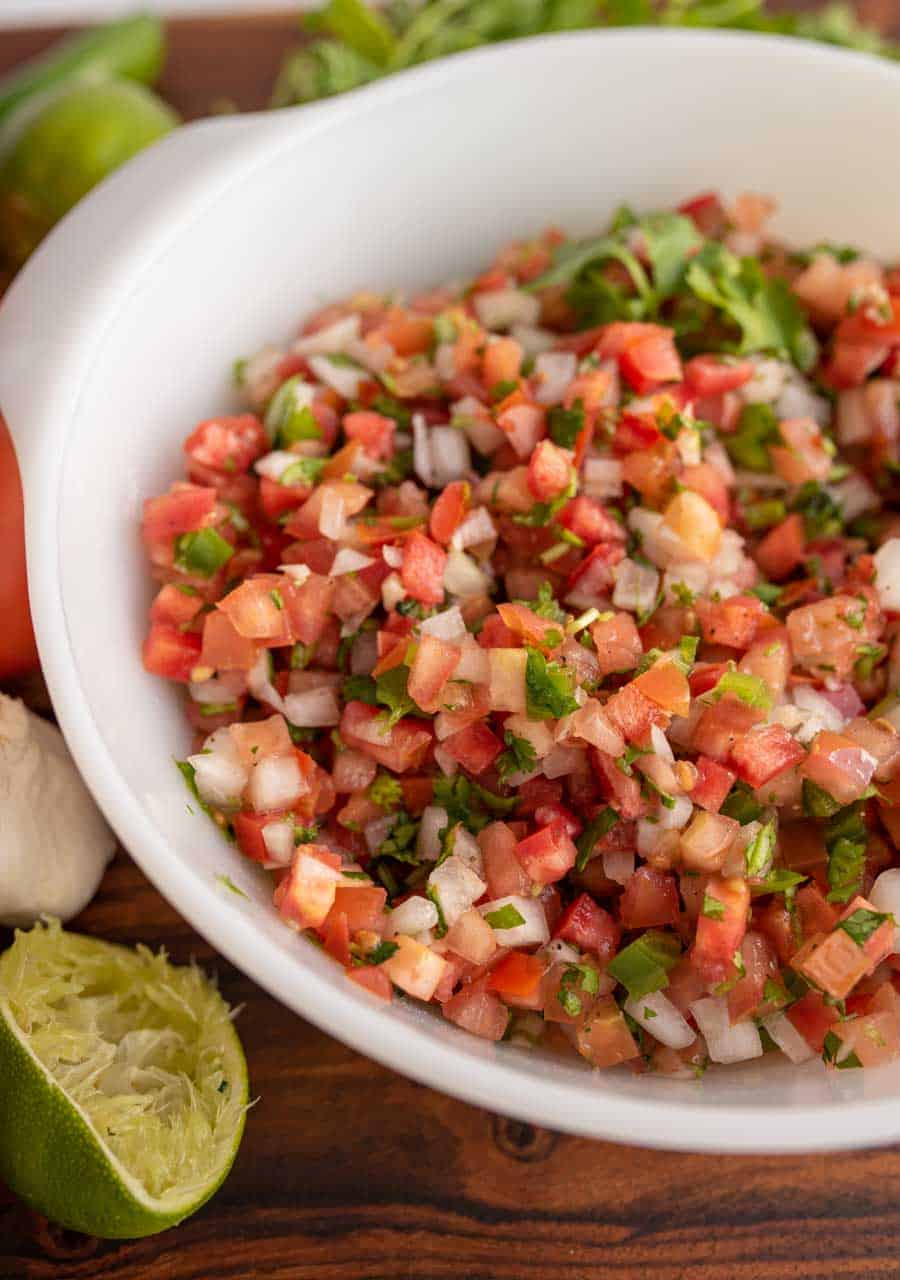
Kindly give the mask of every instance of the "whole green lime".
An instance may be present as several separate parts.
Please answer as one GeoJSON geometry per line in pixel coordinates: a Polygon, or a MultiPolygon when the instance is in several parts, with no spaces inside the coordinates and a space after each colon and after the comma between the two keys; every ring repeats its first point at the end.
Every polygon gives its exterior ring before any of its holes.
{"type": "Polygon", "coordinates": [[[51,227],[100,180],[136,153],[171,131],[180,122],[177,114],[148,88],[130,81],[105,80],[74,85],[38,103],[27,103],[5,125],[0,141],[0,245],[13,264],[22,262],[51,227]]]}

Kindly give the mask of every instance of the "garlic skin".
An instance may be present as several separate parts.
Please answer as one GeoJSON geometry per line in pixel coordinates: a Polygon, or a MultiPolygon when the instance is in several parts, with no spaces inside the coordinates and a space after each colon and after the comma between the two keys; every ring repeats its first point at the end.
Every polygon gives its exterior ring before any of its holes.
{"type": "Polygon", "coordinates": [[[115,852],[116,841],[77,772],[59,730],[28,710],[21,701],[0,694],[0,923],[10,926],[29,925],[46,913],[65,921],[78,913],[93,897],[105,868],[115,852]]]}

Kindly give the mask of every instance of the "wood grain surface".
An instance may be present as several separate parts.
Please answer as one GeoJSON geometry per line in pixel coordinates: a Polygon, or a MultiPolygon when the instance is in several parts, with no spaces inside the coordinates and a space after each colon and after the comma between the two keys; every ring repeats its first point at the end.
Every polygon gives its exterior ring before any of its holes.
{"type": "MultiPolygon", "coordinates": [[[[53,1231],[0,1191],[0,1280],[256,1280],[645,1280],[856,1280],[900,1277],[900,1148],[830,1157],[748,1158],[671,1155],[574,1139],[499,1118],[414,1084],[352,1052],[287,1011],[214,953],[157,893],[123,852],[119,854],[77,928],[118,941],[164,945],[177,962],[194,957],[217,974],[227,1000],[244,1006],[238,1025],[248,1056],[253,1094],[258,1096],[233,1173],[212,1202],[182,1226],[162,1236],[138,1242],[98,1242],[53,1231]]],[[[226,99],[245,110],[264,106],[280,56],[298,29],[291,16],[173,22],[164,92],[188,116],[202,115],[226,99]]],[[[49,43],[58,32],[0,31],[0,72],[49,43]]],[[[868,12],[885,29],[900,33],[900,0],[873,0],[868,12]]]]}

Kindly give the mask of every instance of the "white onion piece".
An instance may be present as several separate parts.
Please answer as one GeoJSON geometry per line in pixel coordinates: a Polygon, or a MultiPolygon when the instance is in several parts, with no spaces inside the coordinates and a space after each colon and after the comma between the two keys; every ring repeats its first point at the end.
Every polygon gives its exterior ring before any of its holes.
{"type": "Polygon", "coordinates": [[[814,1056],[814,1051],[788,1018],[784,1012],[778,1011],[763,1020],[762,1025],[772,1040],[792,1063],[798,1064],[814,1056]]]}
{"type": "Polygon", "coordinates": [[[291,579],[294,584],[301,585],[308,580],[311,574],[311,570],[308,565],[302,564],[283,564],[278,567],[278,571],[291,579]]]}
{"type": "Polygon", "coordinates": [[[846,722],[846,718],[840,713],[831,701],[820,692],[810,686],[801,684],[795,687],[793,693],[795,707],[802,713],[795,737],[802,743],[808,743],[823,729],[838,733],[846,722]]]}
{"type": "Polygon", "coordinates": [[[771,403],[777,400],[783,391],[786,384],[788,369],[784,362],[773,359],[758,358],[753,361],[755,368],[753,377],[737,391],[743,403],[771,403]]]}
{"type": "Polygon", "coordinates": [[[249,690],[257,700],[262,701],[273,707],[277,711],[284,713],[284,703],[282,698],[271,682],[270,669],[270,658],[267,650],[262,649],[254,665],[247,674],[247,684],[249,690]]]}
{"type": "Polygon", "coordinates": [[[244,395],[253,409],[261,410],[277,388],[279,380],[278,371],[285,354],[281,349],[269,345],[256,352],[245,361],[241,379],[241,387],[244,395]]]}
{"type": "Polygon", "coordinates": [[[436,373],[443,382],[450,382],[456,376],[455,349],[455,344],[448,342],[439,344],[434,353],[433,362],[436,373]]]}
{"type": "Polygon", "coordinates": [[[296,693],[288,693],[284,699],[284,706],[286,717],[293,725],[303,728],[313,728],[334,726],[340,722],[341,712],[335,688],[324,687],[296,693]]]}
{"type": "Polygon", "coordinates": [[[461,681],[465,680],[477,684],[486,684],[490,678],[490,661],[487,650],[480,646],[472,636],[461,638],[461,657],[453,674],[455,679],[461,681]]]}
{"type": "Polygon", "coordinates": [[[510,330],[510,335],[519,343],[527,357],[535,357],[542,353],[550,350],[555,344],[556,336],[552,331],[532,325],[516,324],[510,330]]]}
{"type": "Polygon", "coordinates": [[[267,812],[287,809],[309,789],[301,774],[296,757],[292,755],[267,756],[253,766],[247,789],[247,797],[255,812],[267,812]]]}
{"type": "Polygon", "coordinates": [[[535,398],[538,403],[549,406],[561,404],[570,383],[576,377],[577,363],[573,352],[547,352],[538,356],[535,362],[534,373],[535,398]]]}
{"type": "Polygon", "coordinates": [[[863,443],[871,438],[874,425],[868,407],[866,396],[866,386],[840,392],[837,399],[836,414],[836,431],[839,442],[844,446],[863,443]]]}
{"type": "Polygon", "coordinates": [[[366,845],[370,853],[375,853],[383,842],[387,839],[392,829],[397,823],[397,814],[386,814],[367,823],[363,829],[366,845]]]}
{"type": "Polygon", "coordinates": [[[357,572],[376,563],[373,558],[349,547],[341,547],[335,556],[330,572],[330,576],[335,577],[357,572]]]}
{"type": "Polygon", "coordinates": [[[413,469],[418,477],[426,487],[432,487],[433,482],[434,468],[429,431],[425,418],[421,413],[415,413],[412,418],[413,438],[413,469]]]}
{"type": "Polygon", "coordinates": [[[298,455],[284,450],[275,450],[257,459],[253,465],[254,471],[258,474],[277,482],[288,468],[298,462],[298,455]]]}
{"type": "Polygon", "coordinates": [[[389,912],[387,926],[389,934],[414,936],[436,927],[439,919],[436,906],[429,899],[419,896],[412,896],[389,912]]]}
{"type": "Polygon", "coordinates": [[[887,539],[875,554],[874,558],[876,570],[875,587],[881,607],[890,612],[900,612],[900,537],[887,539]]]}
{"type": "Polygon", "coordinates": [[[333,323],[313,333],[303,335],[292,344],[292,352],[302,356],[329,354],[337,354],[346,352],[349,343],[360,336],[361,320],[360,314],[356,313],[339,319],[333,323]]]}
{"type": "Polygon", "coordinates": [[[868,896],[869,900],[878,911],[892,914],[895,920],[894,943],[894,953],[900,952],[900,868],[891,868],[880,873],[876,879],[868,896]]]}
{"type": "Polygon", "coordinates": [[[658,725],[652,724],[650,732],[650,740],[655,755],[669,764],[673,764],[675,759],[672,748],[665,734],[658,725]]]}
{"type": "Polygon", "coordinates": [[[693,805],[688,795],[676,795],[672,797],[674,803],[670,808],[660,804],[657,811],[658,827],[663,830],[671,830],[682,829],[690,820],[693,810],[693,805]]]}
{"type": "Polygon", "coordinates": [[[390,544],[385,544],[382,548],[382,554],[386,564],[391,568],[398,569],[402,567],[403,559],[403,551],[402,547],[390,544]]]}
{"type": "Polygon", "coordinates": [[[663,837],[663,830],[659,823],[642,818],[637,821],[636,828],[636,848],[639,855],[644,858],[651,856],[660,844],[663,837]]]}
{"type": "Polygon", "coordinates": [[[487,409],[478,401],[471,397],[466,397],[452,407],[453,421],[455,425],[462,428],[471,444],[481,455],[489,455],[496,451],[506,440],[506,436],[494,423],[490,418],[487,409]]]}
{"type": "Polygon", "coordinates": [[[310,367],[319,381],[332,388],[345,400],[357,400],[360,385],[367,377],[366,371],[354,366],[350,366],[335,362],[326,355],[313,355],[308,361],[310,367]]]}
{"type": "Polygon", "coordinates": [[[325,537],[334,540],[340,539],[344,532],[346,520],[346,504],[344,498],[335,489],[325,488],[322,494],[322,499],[318,523],[319,532],[325,537]]]}
{"type": "Polygon", "coordinates": [[[858,472],[853,472],[837,484],[827,487],[827,492],[840,507],[844,521],[850,521],[867,511],[880,508],[881,500],[867,480],[858,472]]]}
{"type": "Polygon", "coordinates": [[[706,1041],[710,1058],[715,1062],[728,1064],[747,1060],[763,1056],[763,1048],[758,1029],[752,1021],[745,1020],[732,1025],[729,1017],[727,999],[721,996],[715,997],[710,996],[696,1001],[689,1007],[706,1041]]]}
{"type": "Polygon", "coordinates": [[[266,851],[272,863],[279,866],[288,866],[293,858],[294,848],[294,836],[293,827],[290,822],[280,820],[267,823],[262,829],[262,836],[266,851]]]}
{"type": "Polygon", "coordinates": [[[417,838],[416,851],[419,858],[428,861],[436,861],[441,851],[440,833],[447,826],[449,821],[447,811],[439,806],[430,805],[425,808],[422,814],[417,838]]]}
{"type": "Polygon", "coordinates": [[[645,612],[651,609],[656,599],[660,578],[658,571],[626,558],[614,568],[615,584],[612,600],[615,607],[637,613],[645,612]]]}
{"type": "Polygon", "coordinates": [[[242,672],[228,672],[223,675],[198,682],[192,681],[188,687],[191,700],[200,704],[221,703],[230,703],[247,689],[247,680],[242,672]]]}
{"type": "Polygon", "coordinates": [[[188,762],[195,769],[194,780],[201,799],[216,808],[230,808],[239,806],[241,794],[247,783],[247,771],[226,728],[218,730],[205,741],[203,752],[188,757],[188,762]]]}
{"type": "Polygon", "coordinates": [[[626,1012],[659,1042],[674,1049],[686,1048],[696,1040],[696,1034],[675,1006],[661,990],[641,997],[629,997],[624,1006],[626,1012]]]}
{"type": "Polygon", "coordinates": [[[445,425],[431,427],[430,441],[432,468],[432,486],[438,488],[442,488],[452,482],[463,478],[471,470],[471,462],[469,444],[466,434],[459,428],[445,425]]]}
{"type": "Polygon", "coordinates": [[[545,777],[551,780],[571,774],[578,771],[584,758],[584,751],[580,748],[556,745],[544,758],[542,762],[542,771],[545,777]]]}
{"type": "Polygon", "coordinates": [[[437,895],[447,928],[451,927],[486,891],[486,884],[474,870],[461,858],[453,854],[431,872],[428,878],[428,886],[437,895]]]}
{"type": "Polygon", "coordinates": [[[602,862],[604,873],[609,879],[624,886],[635,872],[635,855],[633,851],[619,850],[605,850],[602,855],[602,862]]]}
{"type": "Polygon", "coordinates": [[[454,605],[450,608],[432,616],[424,620],[419,627],[422,635],[430,635],[446,642],[452,642],[461,640],[468,634],[466,625],[459,607],[454,605]]]}
{"type": "Polygon", "coordinates": [[[517,895],[508,895],[480,905],[478,909],[484,917],[500,910],[507,905],[511,906],[523,917],[523,923],[506,929],[494,929],[495,937],[499,945],[506,947],[518,947],[549,942],[549,930],[543,905],[539,899],[517,895]]]}
{"type": "Polygon", "coordinates": [[[828,401],[814,393],[805,380],[791,380],[787,384],[775,403],[775,413],[779,420],[787,420],[801,418],[810,418],[822,427],[828,424],[830,413],[828,401]]]}
{"type": "Polygon", "coordinates": [[[461,860],[480,877],[484,879],[484,861],[481,849],[476,839],[466,828],[458,826],[453,838],[453,856],[461,860]]]}
{"type": "Polygon", "coordinates": [[[445,565],[443,581],[445,590],[458,597],[463,598],[487,594],[491,585],[491,579],[470,556],[451,547],[445,565]]]}
{"type": "Polygon", "coordinates": [[[615,498],[622,495],[624,483],[622,463],[618,460],[587,457],[583,465],[583,490],[586,495],[598,499],[615,498]]]}
{"type": "Polygon", "coordinates": [[[406,590],[397,572],[391,572],[383,581],[381,585],[381,595],[384,608],[389,612],[406,596],[406,590]]]}
{"type": "Polygon", "coordinates": [[[468,514],[451,536],[450,546],[455,549],[464,550],[468,547],[492,541],[497,537],[497,531],[489,512],[486,507],[478,507],[468,514]]]}
{"type": "Polygon", "coordinates": [[[480,323],[490,331],[505,330],[516,324],[536,325],[540,317],[540,303],[537,297],[516,289],[500,289],[478,292],[472,296],[472,305],[480,323]]]}
{"type": "Polygon", "coordinates": [[[581,959],[581,952],[570,943],[561,938],[553,938],[544,949],[544,953],[554,962],[570,964],[578,964],[581,959]]]}
{"type": "Polygon", "coordinates": [[[709,579],[709,570],[706,566],[697,562],[688,562],[672,565],[665,570],[662,586],[667,602],[678,602],[679,588],[686,589],[695,595],[703,595],[707,590],[709,579]]]}
{"type": "Polygon", "coordinates": [[[459,771],[459,763],[445,750],[441,747],[436,747],[434,751],[434,758],[436,763],[446,777],[452,777],[459,771]]]}

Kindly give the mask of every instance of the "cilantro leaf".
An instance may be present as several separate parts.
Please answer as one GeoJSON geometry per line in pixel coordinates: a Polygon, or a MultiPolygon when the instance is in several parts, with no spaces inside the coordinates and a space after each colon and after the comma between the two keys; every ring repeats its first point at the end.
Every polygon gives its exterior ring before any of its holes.
{"type": "Polygon", "coordinates": [[[893,918],[887,913],[874,912],[864,908],[859,908],[848,917],[838,923],[837,927],[846,933],[861,949],[866,943],[884,922],[893,918]]]}
{"type": "Polygon", "coordinates": [[[638,221],[638,226],[643,235],[648,255],[651,261],[654,287],[658,300],[663,300],[673,295],[681,284],[691,255],[703,242],[693,220],[680,214],[664,212],[647,215],[638,221]]]}
{"type": "Polygon", "coordinates": [[[558,663],[548,662],[539,650],[527,646],[526,681],[526,706],[529,719],[558,719],[577,710],[578,704],[574,696],[574,679],[567,670],[558,663]]]}
{"type": "Polygon", "coordinates": [[[504,735],[504,740],[508,749],[497,760],[497,768],[500,778],[504,779],[515,773],[527,773],[532,771],[536,764],[536,755],[533,745],[526,739],[517,736],[507,730],[504,735]]]}

